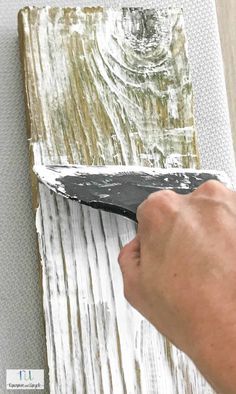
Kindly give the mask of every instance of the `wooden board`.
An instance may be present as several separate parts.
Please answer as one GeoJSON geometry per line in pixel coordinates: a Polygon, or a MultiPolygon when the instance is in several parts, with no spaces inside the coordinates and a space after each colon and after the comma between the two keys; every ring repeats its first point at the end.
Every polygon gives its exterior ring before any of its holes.
{"type": "MultiPolygon", "coordinates": [[[[25,82],[26,99],[32,164],[80,163],[85,164],[125,164],[167,167],[198,167],[199,161],[196,144],[192,99],[192,87],[187,54],[186,41],[182,12],[178,10],[109,9],[95,8],[60,9],[47,7],[43,9],[26,8],[19,13],[19,25],[21,52],[25,82]]],[[[139,314],[124,300],[122,279],[117,260],[119,249],[135,235],[135,226],[127,219],[93,210],[55,195],[41,184],[38,189],[37,181],[33,175],[34,204],[37,209],[36,220],[43,275],[44,308],[47,338],[47,347],[51,393],[130,393],[154,394],[188,393],[201,394],[213,393],[189,360],[179,351],[171,345],[139,314]]]]}

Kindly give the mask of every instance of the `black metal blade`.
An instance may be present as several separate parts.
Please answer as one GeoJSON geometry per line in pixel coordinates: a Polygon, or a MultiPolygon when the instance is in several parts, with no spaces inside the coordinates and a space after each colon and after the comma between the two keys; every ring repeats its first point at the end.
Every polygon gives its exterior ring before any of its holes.
{"type": "Polygon", "coordinates": [[[66,197],[97,209],[100,209],[122,215],[136,221],[136,214],[137,208],[151,193],[162,190],[169,189],[181,194],[187,194],[193,191],[203,183],[209,180],[218,180],[229,186],[230,181],[224,172],[172,169],[165,170],[142,167],[106,166],[37,166],[34,170],[42,182],[56,192],[66,197]]]}

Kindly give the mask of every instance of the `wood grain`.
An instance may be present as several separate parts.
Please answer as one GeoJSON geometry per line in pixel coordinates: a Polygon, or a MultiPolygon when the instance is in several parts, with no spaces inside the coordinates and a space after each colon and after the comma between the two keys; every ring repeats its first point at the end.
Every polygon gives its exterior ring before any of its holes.
{"type": "MultiPolygon", "coordinates": [[[[30,141],[33,163],[40,164],[80,163],[85,164],[128,164],[167,167],[181,166],[195,168],[200,164],[196,144],[192,100],[192,86],[190,77],[182,12],[170,9],[162,11],[137,9],[105,10],[101,8],[71,9],[48,8],[26,8],[19,13],[19,28],[23,68],[24,72],[30,141]]],[[[204,394],[213,392],[185,355],[172,346],[141,316],[127,303],[123,295],[122,279],[117,260],[120,247],[135,236],[135,225],[124,218],[85,207],[56,195],[40,184],[39,192],[34,177],[33,185],[38,203],[36,221],[43,274],[44,306],[51,393],[99,393],[116,394],[125,393],[159,394],[185,393],[204,394]]]]}
{"type": "Polygon", "coordinates": [[[234,143],[234,149],[236,153],[236,26],[235,22],[236,18],[236,4],[235,0],[230,0],[224,1],[220,0],[216,0],[217,9],[221,43],[223,56],[226,82],[230,114],[232,131],[234,143]]]}

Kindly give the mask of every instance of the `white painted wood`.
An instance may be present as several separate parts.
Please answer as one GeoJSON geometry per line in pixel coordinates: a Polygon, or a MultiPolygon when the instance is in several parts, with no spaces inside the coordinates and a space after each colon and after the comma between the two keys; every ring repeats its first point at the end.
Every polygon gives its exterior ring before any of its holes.
{"type": "MultiPolygon", "coordinates": [[[[20,13],[20,29],[33,161],[35,165],[67,163],[97,164],[164,165],[197,167],[198,163],[192,107],[192,92],[187,57],[182,12],[170,11],[154,13],[154,36],[146,14],[137,26],[137,15],[133,19],[132,10],[126,11],[128,22],[123,20],[123,11],[81,10],[45,9],[41,11],[29,8],[20,13]],[[152,46],[148,57],[146,52],[148,43],[152,46]],[[122,46],[123,52],[113,48],[118,44],[122,46]],[[139,28],[143,29],[140,43],[139,28]]],[[[180,393],[209,394],[213,392],[186,356],[172,346],[139,314],[124,300],[122,279],[117,260],[119,249],[135,235],[135,225],[126,219],[91,209],[57,196],[41,184],[38,192],[37,227],[43,274],[44,305],[51,393],[62,394],[69,393],[109,393],[175,394],[180,393]]]]}

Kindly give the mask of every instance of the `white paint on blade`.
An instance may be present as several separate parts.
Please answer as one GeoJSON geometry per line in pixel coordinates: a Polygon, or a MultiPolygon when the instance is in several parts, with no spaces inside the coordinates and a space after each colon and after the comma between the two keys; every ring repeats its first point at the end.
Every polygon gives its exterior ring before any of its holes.
{"type": "Polygon", "coordinates": [[[64,166],[62,165],[34,166],[34,172],[38,175],[40,179],[46,178],[51,179],[53,183],[56,178],[67,176],[77,176],[87,174],[102,174],[106,175],[127,174],[132,173],[139,174],[143,173],[149,175],[166,175],[178,173],[183,174],[196,174],[196,176],[202,174],[210,174],[219,176],[223,179],[227,180],[227,175],[223,171],[211,170],[200,170],[177,168],[171,168],[165,169],[140,166],[131,166],[113,165],[99,166],[77,165],[70,165],[68,164],[64,166]]]}
{"type": "Polygon", "coordinates": [[[57,193],[62,194],[65,198],[69,198],[70,196],[66,193],[64,185],[61,183],[60,178],[64,176],[56,171],[49,170],[46,166],[35,166],[34,169],[35,174],[38,176],[39,180],[52,190],[57,193]]]}
{"type": "MultiPolygon", "coordinates": [[[[51,188],[53,188],[61,193],[66,195],[66,193],[63,185],[59,180],[66,176],[73,176],[78,178],[81,176],[88,175],[88,181],[89,179],[89,175],[111,175],[133,174],[156,176],[157,175],[167,175],[166,181],[171,174],[183,174],[185,179],[180,185],[181,188],[187,188],[190,182],[188,174],[194,174],[197,180],[201,180],[200,175],[207,174],[215,175],[219,180],[228,187],[233,188],[228,176],[224,172],[213,170],[197,170],[177,168],[170,168],[166,169],[154,168],[139,166],[92,166],[70,165],[65,166],[34,166],[34,171],[41,181],[46,184],[51,188]]],[[[115,186],[119,185],[116,183],[109,183],[109,187],[115,186]]],[[[151,186],[151,179],[146,183],[150,182],[150,188],[151,186]]],[[[169,185],[170,189],[171,185],[169,185]]]]}

